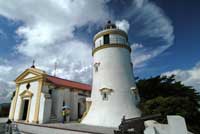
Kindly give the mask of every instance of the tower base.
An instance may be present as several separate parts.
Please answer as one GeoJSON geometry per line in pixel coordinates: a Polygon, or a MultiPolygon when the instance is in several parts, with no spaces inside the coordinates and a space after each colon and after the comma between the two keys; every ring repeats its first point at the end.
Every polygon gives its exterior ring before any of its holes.
{"type": "MultiPolygon", "coordinates": [[[[131,105],[131,106],[126,104],[120,105],[121,104],[114,106],[114,105],[111,107],[106,106],[106,101],[105,104],[98,105],[98,104],[91,105],[90,109],[88,113],[82,121],[81,123],[84,124],[96,126],[109,127],[118,128],[118,127],[120,124],[123,117],[124,115],[125,117],[126,118],[133,118],[142,116],[140,111],[135,105],[131,105]]],[[[116,103],[117,105],[117,102],[116,103]]]]}

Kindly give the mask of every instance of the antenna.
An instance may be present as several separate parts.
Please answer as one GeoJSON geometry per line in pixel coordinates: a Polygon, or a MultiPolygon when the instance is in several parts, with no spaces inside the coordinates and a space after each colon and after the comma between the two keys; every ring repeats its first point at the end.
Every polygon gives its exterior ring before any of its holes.
{"type": "Polygon", "coordinates": [[[54,76],[56,76],[57,63],[55,60],[54,67],[54,76]]]}
{"type": "Polygon", "coordinates": [[[35,68],[35,64],[34,66],[35,62],[35,59],[34,61],[33,59],[31,68],[35,68]]]}

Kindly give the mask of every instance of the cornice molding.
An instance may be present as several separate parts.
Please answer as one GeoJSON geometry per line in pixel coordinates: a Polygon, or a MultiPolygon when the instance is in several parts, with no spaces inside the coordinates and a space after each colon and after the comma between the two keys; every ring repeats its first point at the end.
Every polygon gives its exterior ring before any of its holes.
{"type": "Polygon", "coordinates": [[[40,75],[38,76],[37,76],[25,79],[17,81],[16,80],[16,84],[21,84],[30,82],[42,79],[45,77],[41,75],[40,75]]]}
{"type": "Polygon", "coordinates": [[[33,93],[28,90],[24,90],[20,95],[20,97],[24,98],[27,97],[31,98],[33,95],[33,93]]]}
{"type": "Polygon", "coordinates": [[[102,49],[113,47],[125,48],[129,50],[130,53],[131,51],[131,50],[130,46],[122,44],[105,44],[96,48],[92,51],[92,56],[98,51],[102,49]]]}

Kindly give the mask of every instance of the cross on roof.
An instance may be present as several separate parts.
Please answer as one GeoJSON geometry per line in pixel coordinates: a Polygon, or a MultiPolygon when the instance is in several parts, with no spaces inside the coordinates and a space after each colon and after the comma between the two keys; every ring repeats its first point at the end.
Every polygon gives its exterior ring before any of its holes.
{"type": "Polygon", "coordinates": [[[35,68],[35,64],[34,66],[35,63],[35,60],[33,60],[31,68],[35,68]]]}

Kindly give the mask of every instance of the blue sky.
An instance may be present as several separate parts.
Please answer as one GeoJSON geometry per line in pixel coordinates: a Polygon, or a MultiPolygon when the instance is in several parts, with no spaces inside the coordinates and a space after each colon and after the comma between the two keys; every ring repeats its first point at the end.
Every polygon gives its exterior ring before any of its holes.
{"type": "Polygon", "coordinates": [[[166,15],[172,20],[174,28],[174,32],[175,36],[174,45],[169,48],[166,52],[166,53],[170,53],[160,59],[159,64],[161,65],[164,63],[161,61],[167,61],[169,66],[165,71],[175,69],[189,69],[193,67],[198,61],[199,63],[200,56],[199,51],[200,45],[199,47],[200,37],[199,39],[200,31],[200,19],[199,15],[200,11],[199,4],[200,6],[200,2],[195,0],[187,1],[189,0],[177,1],[177,0],[172,3],[166,0],[155,0],[160,7],[164,10],[166,15]]]}
{"type": "Polygon", "coordinates": [[[92,42],[94,34],[98,32],[105,23],[109,20],[116,22],[118,27],[128,31],[130,45],[133,50],[131,54],[132,61],[134,65],[133,73],[141,78],[145,78],[157,75],[168,75],[175,74],[177,80],[181,80],[185,85],[194,86],[198,91],[200,84],[200,56],[199,52],[200,48],[199,44],[200,26],[199,8],[200,2],[196,0],[182,0],[181,2],[177,0],[172,1],[166,0],[95,0],[88,0],[82,1],[76,0],[72,1],[58,0],[45,0],[41,1],[37,0],[27,2],[26,0],[16,1],[18,0],[0,1],[0,42],[1,46],[0,51],[0,103],[8,101],[12,91],[14,90],[14,85],[13,80],[25,69],[31,66],[32,60],[36,59],[36,67],[43,69],[50,74],[54,74],[54,65],[56,61],[58,65],[57,76],[68,79],[88,83],[92,83],[92,58],[91,54],[92,48],[92,42]]]}

